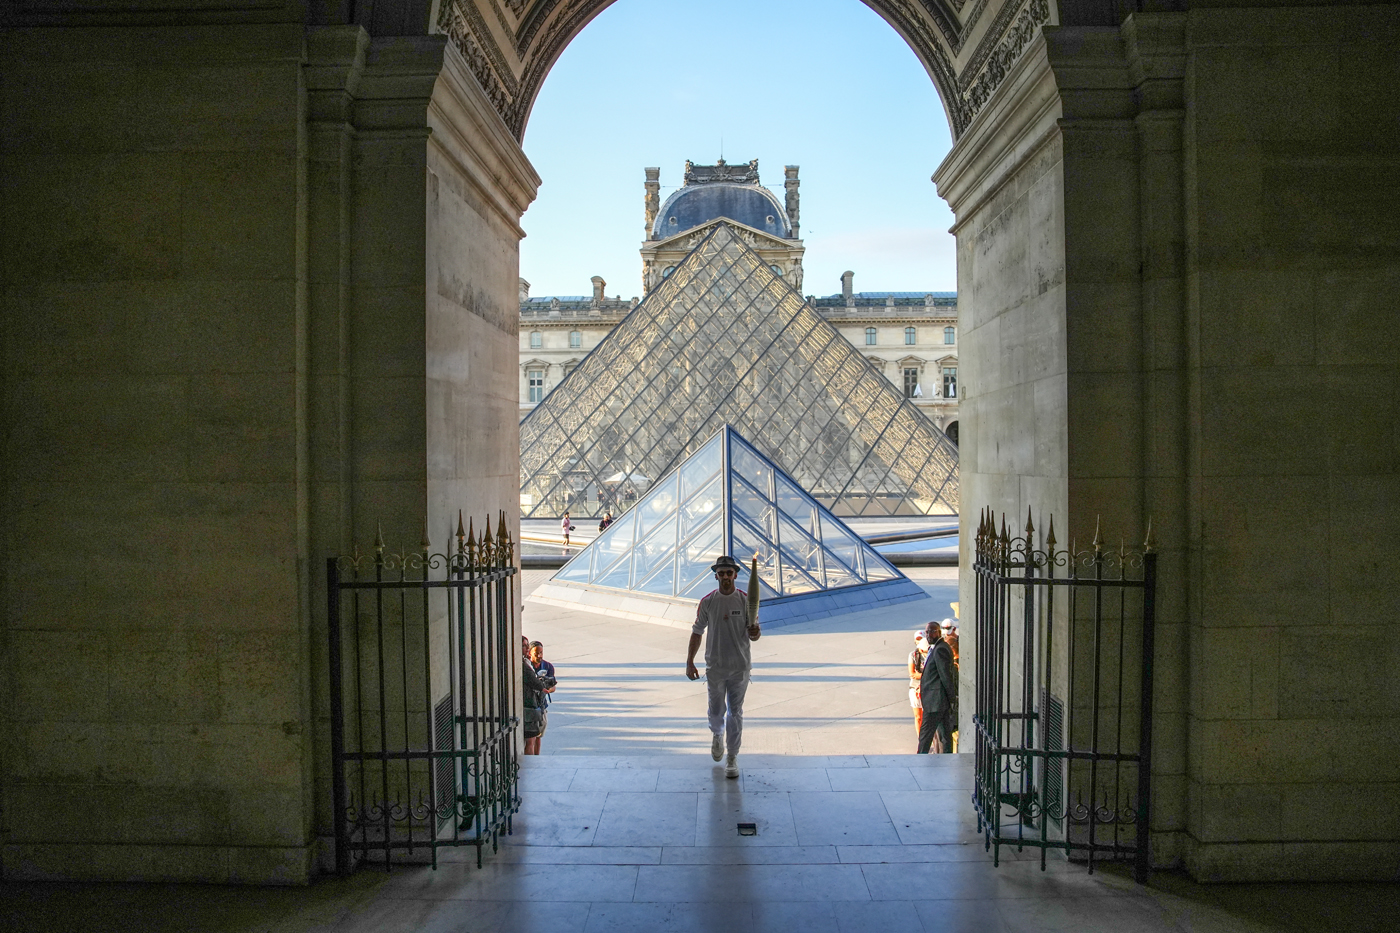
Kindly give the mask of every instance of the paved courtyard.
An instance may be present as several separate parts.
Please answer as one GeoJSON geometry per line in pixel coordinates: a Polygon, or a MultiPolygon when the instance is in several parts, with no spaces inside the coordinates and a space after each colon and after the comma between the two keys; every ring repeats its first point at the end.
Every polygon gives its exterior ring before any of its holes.
{"type": "MultiPolygon", "coordinates": [[[[951,602],[957,599],[956,567],[907,568],[908,575],[930,593],[930,599],[813,622],[767,629],[753,648],[754,670],[745,705],[744,752],[802,755],[912,754],[916,744],[912,712],[908,702],[906,665],[915,630],[928,620],[952,616],[951,602]]],[[[526,601],[523,631],[545,644],[545,657],[555,664],[560,681],[542,746],[544,755],[569,754],[651,755],[708,753],[709,733],[705,722],[706,686],[683,676],[689,628],[677,628],[526,601]]],[[[522,587],[527,594],[553,571],[526,570],[522,587]]]]}
{"type": "MultiPolygon", "coordinates": [[[[978,835],[969,800],[972,756],[915,756],[903,665],[918,621],[946,616],[956,591],[954,568],[927,568],[910,574],[935,597],[886,614],[867,613],[772,630],[757,644],[739,779],[730,781],[709,757],[703,687],[682,677],[687,630],[526,603],[526,632],[545,642],[563,683],[540,756],[524,759],[515,829],[478,870],[471,850],[444,852],[439,869],[405,865],[388,874],[375,868],[293,889],[161,885],[0,883],[0,929],[6,933],[207,931],[211,933],[936,933],[1375,933],[1394,930],[1400,906],[1400,885],[1197,885],[1178,873],[1158,872],[1145,887],[1111,864],[1092,874],[1053,855],[1042,872],[1037,851],[1004,848],[995,868],[978,835]],[[754,823],[754,835],[739,835],[739,823],[754,823]]],[[[549,572],[530,571],[524,581],[527,590],[549,572]]]]}
{"type": "Polygon", "coordinates": [[[293,890],[186,885],[0,884],[0,929],[17,933],[176,933],[888,933],[1377,933],[1394,930],[1400,899],[1396,885],[1196,885],[1178,874],[1160,873],[1140,887],[1113,865],[1094,873],[1052,857],[1045,872],[1029,851],[1004,850],[999,868],[984,853],[967,801],[970,756],[748,756],[741,780],[727,780],[706,754],[543,756],[525,760],[522,777],[522,810],[499,850],[478,870],[469,852],[450,853],[438,869],[410,865],[388,873],[372,868],[293,890]],[[739,822],[756,823],[754,836],[738,835],[739,822]]]}

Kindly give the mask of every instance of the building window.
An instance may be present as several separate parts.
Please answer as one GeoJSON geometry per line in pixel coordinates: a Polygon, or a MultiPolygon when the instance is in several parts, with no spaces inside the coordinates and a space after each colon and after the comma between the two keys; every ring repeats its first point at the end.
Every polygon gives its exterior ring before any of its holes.
{"type": "Polygon", "coordinates": [[[540,370],[527,370],[528,386],[528,399],[531,404],[535,404],[541,402],[544,396],[544,371],[540,370]]]}
{"type": "Polygon", "coordinates": [[[956,445],[959,441],[959,426],[957,421],[953,421],[944,429],[946,436],[956,445]]]}
{"type": "Polygon", "coordinates": [[[943,397],[950,399],[958,397],[957,390],[957,371],[956,367],[945,367],[942,368],[943,384],[943,397]]]}
{"type": "Polygon", "coordinates": [[[783,274],[781,269],[778,265],[774,264],[770,264],[769,269],[776,275],[780,276],[783,274]]]}
{"type": "Polygon", "coordinates": [[[910,326],[905,328],[904,335],[904,341],[906,345],[915,345],[916,341],[916,331],[915,327],[910,326]]]}
{"type": "MultiPolygon", "coordinates": [[[[663,279],[668,277],[674,272],[675,268],[674,266],[666,266],[662,271],[662,275],[663,279]]],[[[674,222],[674,217],[671,221],[674,222]]]]}
{"type": "Polygon", "coordinates": [[[581,348],[581,332],[573,331],[569,335],[569,344],[570,348],[581,348]]]}
{"type": "Polygon", "coordinates": [[[945,345],[951,345],[955,344],[956,336],[955,328],[952,326],[947,326],[944,330],[944,339],[945,345]]]}
{"type": "Polygon", "coordinates": [[[865,345],[870,346],[875,346],[877,333],[876,328],[872,327],[865,328],[865,345]]]}
{"type": "Polygon", "coordinates": [[[537,349],[542,347],[542,334],[537,331],[530,333],[529,342],[530,348],[537,349]]]}
{"type": "Polygon", "coordinates": [[[919,398],[923,396],[919,386],[919,370],[915,367],[908,367],[903,369],[903,385],[905,398],[919,398]]]}

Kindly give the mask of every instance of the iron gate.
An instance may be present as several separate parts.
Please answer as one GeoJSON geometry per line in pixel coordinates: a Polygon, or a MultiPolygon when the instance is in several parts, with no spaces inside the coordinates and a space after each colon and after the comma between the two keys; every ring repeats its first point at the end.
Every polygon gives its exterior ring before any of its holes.
{"type": "Polygon", "coordinates": [[[977,531],[975,569],[976,683],[974,804],[983,836],[997,863],[1000,845],[1040,848],[1042,870],[1049,850],[1061,850],[1093,871],[1095,859],[1133,860],[1136,880],[1145,882],[1149,867],[1149,820],[1156,557],[1150,527],[1142,550],[1104,551],[1097,526],[1091,550],[1057,550],[1052,521],[1042,549],[1035,548],[1035,530],[1029,514],[1023,537],[1010,537],[1003,517],[1000,532],[989,509],[984,511],[977,531]]]}
{"type": "Polygon", "coordinates": [[[386,555],[381,533],[372,556],[328,558],[329,654],[336,870],[347,874],[357,860],[381,853],[386,870],[397,860],[429,861],[436,868],[439,848],[474,845],[480,867],[483,847],[511,829],[511,816],[518,808],[518,764],[512,739],[519,725],[521,652],[516,644],[514,547],[502,512],[494,535],[488,521],[481,536],[458,523],[455,551],[434,554],[426,537],[419,552],[386,555]]]}

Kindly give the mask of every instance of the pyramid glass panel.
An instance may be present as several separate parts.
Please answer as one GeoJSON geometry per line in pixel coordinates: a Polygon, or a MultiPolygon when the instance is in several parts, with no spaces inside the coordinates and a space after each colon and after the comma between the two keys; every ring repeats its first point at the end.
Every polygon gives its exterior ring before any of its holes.
{"type": "MultiPolygon", "coordinates": [[[[725,424],[733,425],[763,457],[839,515],[953,514],[958,507],[957,448],[827,321],[758,257],[732,226],[720,221],[683,261],[521,423],[521,510],[525,517],[593,516],[630,509],[662,478],[711,440],[725,424]]],[[[673,495],[685,501],[709,479],[711,458],[680,478],[673,495]]],[[[744,461],[738,470],[761,496],[777,495],[762,463],[744,461]]],[[[644,535],[651,519],[639,520],[644,535]]],[[[815,528],[795,515],[798,526],[815,528]]]]}
{"type": "Polygon", "coordinates": [[[814,595],[828,590],[876,585],[906,587],[887,596],[898,600],[923,598],[923,592],[727,424],[694,454],[652,484],[635,505],[555,575],[553,582],[633,592],[670,599],[695,599],[714,588],[711,566],[716,558],[726,552],[745,564],[757,557],[761,599],[770,602],[814,595]],[[749,483],[762,483],[762,491],[749,483]]]}

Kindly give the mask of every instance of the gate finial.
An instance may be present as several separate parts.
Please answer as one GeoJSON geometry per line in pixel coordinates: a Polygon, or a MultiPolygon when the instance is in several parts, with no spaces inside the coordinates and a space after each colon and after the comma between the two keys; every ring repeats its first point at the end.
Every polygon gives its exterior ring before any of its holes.
{"type": "Polygon", "coordinates": [[[1100,530],[1101,520],[1101,516],[1096,516],[1096,522],[1095,535],[1092,544],[1096,553],[1101,552],[1102,546],[1100,530]]]}
{"type": "Polygon", "coordinates": [[[1028,511],[1027,522],[1025,527],[1025,531],[1027,543],[1030,546],[1033,542],[1033,537],[1034,527],[1032,519],[1032,512],[1030,507],[1028,505],[1028,511]]]}
{"type": "Polygon", "coordinates": [[[1056,542],[1053,525],[1053,515],[1051,515],[1049,522],[1049,531],[1045,542],[1047,551],[1053,556],[1056,542]]]}
{"type": "Polygon", "coordinates": [[[431,541],[429,536],[428,523],[426,516],[425,517],[423,527],[423,534],[421,542],[420,542],[422,550],[426,555],[431,549],[431,541]]]}
{"type": "Polygon", "coordinates": [[[376,555],[382,556],[385,545],[382,534],[382,523],[377,523],[377,530],[375,544],[376,555]]]}
{"type": "Polygon", "coordinates": [[[1152,520],[1149,515],[1146,535],[1144,543],[1144,553],[1152,553],[1155,549],[1155,543],[1152,526],[1152,520]]]}

